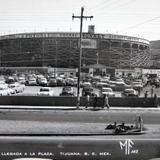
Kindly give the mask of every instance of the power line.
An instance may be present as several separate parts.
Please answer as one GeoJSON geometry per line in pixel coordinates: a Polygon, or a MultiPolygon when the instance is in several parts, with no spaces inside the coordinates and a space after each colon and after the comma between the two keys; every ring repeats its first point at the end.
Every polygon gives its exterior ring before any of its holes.
{"type": "Polygon", "coordinates": [[[139,26],[153,21],[160,18],[160,16],[156,16],[158,17],[155,17],[151,19],[144,21],[135,25],[125,28],[125,29],[129,29],[139,27],[139,26]]]}
{"type": "Polygon", "coordinates": [[[111,9],[121,8],[125,6],[135,2],[137,0],[131,0],[129,1],[116,6],[113,8],[111,9]]]}
{"type": "Polygon", "coordinates": [[[89,10],[99,9],[103,9],[110,6],[115,3],[117,2],[117,3],[121,1],[122,0],[110,0],[106,1],[107,0],[104,1],[98,5],[94,6],[96,7],[89,8],[89,10]]]}
{"type": "Polygon", "coordinates": [[[95,5],[89,8],[88,9],[88,10],[92,10],[96,8],[101,7],[103,4],[103,7],[106,2],[108,3],[108,2],[112,0],[105,1],[107,0],[105,0],[103,1],[102,2],[95,5]]]}

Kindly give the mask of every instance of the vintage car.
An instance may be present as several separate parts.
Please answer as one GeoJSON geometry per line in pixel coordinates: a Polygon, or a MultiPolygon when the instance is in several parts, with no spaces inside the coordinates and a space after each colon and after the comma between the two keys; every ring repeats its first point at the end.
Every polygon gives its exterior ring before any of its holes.
{"type": "Polygon", "coordinates": [[[100,91],[99,95],[102,97],[105,95],[109,97],[115,97],[115,95],[112,89],[113,88],[103,87],[100,91]]]}
{"type": "Polygon", "coordinates": [[[117,124],[117,122],[114,122],[114,124],[110,124],[106,126],[105,130],[107,131],[107,134],[122,134],[122,135],[124,134],[128,135],[126,134],[131,135],[142,134],[146,133],[144,131],[146,130],[143,123],[143,120],[141,116],[137,116],[135,120],[135,124],[130,124],[132,125],[125,124],[123,121],[121,124],[117,124]]]}
{"type": "Polygon", "coordinates": [[[82,90],[82,96],[88,96],[86,95],[93,96],[94,94],[94,92],[93,87],[84,87],[82,90]]]}
{"type": "Polygon", "coordinates": [[[61,91],[60,96],[75,96],[75,93],[73,87],[67,86],[66,86],[62,88],[62,93],[61,91]]]}
{"type": "Polygon", "coordinates": [[[36,94],[39,96],[54,96],[54,92],[52,88],[48,87],[42,87],[41,89],[40,87],[40,91],[36,94]]]}
{"type": "Polygon", "coordinates": [[[2,85],[1,83],[0,88],[0,96],[4,96],[11,95],[12,94],[12,90],[10,88],[9,89],[7,85],[2,85]]]}
{"type": "Polygon", "coordinates": [[[133,89],[126,89],[122,92],[121,96],[122,94],[122,97],[137,97],[138,95],[137,91],[133,89]]]}
{"type": "Polygon", "coordinates": [[[10,84],[7,86],[13,90],[13,93],[19,93],[24,91],[25,87],[25,85],[23,84],[17,83],[14,83],[10,84]]]}

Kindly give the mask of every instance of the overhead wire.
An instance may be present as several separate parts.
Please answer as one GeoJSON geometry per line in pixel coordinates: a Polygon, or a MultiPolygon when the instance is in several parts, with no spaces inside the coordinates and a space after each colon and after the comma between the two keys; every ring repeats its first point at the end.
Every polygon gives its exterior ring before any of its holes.
{"type": "Polygon", "coordinates": [[[130,26],[124,29],[129,29],[138,27],[142,25],[153,21],[160,18],[160,16],[157,16],[151,19],[149,19],[147,20],[132,26],[130,26]]]}
{"type": "Polygon", "coordinates": [[[110,0],[106,1],[106,0],[100,3],[101,4],[94,6],[96,7],[89,8],[88,10],[97,12],[94,10],[97,9],[95,10],[99,9],[104,9],[104,8],[114,5],[117,1],[117,3],[121,1],[122,0],[110,0]],[[103,2],[104,2],[104,3],[103,4],[103,2]]]}
{"type": "Polygon", "coordinates": [[[121,8],[125,6],[129,5],[136,2],[138,0],[130,0],[127,2],[125,2],[116,6],[113,8],[111,9],[121,8]]]}
{"type": "Polygon", "coordinates": [[[131,0],[128,1],[128,0],[127,1],[127,2],[123,0],[116,0],[112,1],[112,6],[110,2],[108,5],[104,5],[100,8],[96,7],[95,9],[98,9],[100,11],[93,11],[95,12],[91,11],[94,13],[96,13],[96,15],[100,15],[103,16],[101,15],[105,16],[105,15],[110,17],[109,13],[112,12],[113,14],[113,12],[117,10],[114,10],[118,8],[119,9],[125,7],[123,6],[127,6],[135,2],[136,1],[138,0],[133,0],[135,1],[131,0]],[[115,3],[115,4],[114,6],[113,2],[117,1],[119,2],[115,3]],[[107,11],[107,6],[109,8],[107,11]],[[105,7],[106,9],[104,12],[105,7]],[[112,11],[111,10],[112,8],[112,11]]]}
{"type": "Polygon", "coordinates": [[[104,3],[105,5],[107,1],[107,3],[113,0],[105,0],[91,7],[87,8],[87,10],[92,10],[96,8],[97,10],[97,8],[102,6],[103,5],[104,7],[104,3]]]}

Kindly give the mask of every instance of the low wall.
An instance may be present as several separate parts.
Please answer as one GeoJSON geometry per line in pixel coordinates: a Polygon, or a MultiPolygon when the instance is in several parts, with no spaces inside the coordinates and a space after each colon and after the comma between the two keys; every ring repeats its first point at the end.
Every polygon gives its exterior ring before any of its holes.
{"type": "MultiPolygon", "coordinates": [[[[49,97],[31,96],[1,96],[0,99],[0,105],[20,105],[25,106],[23,105],[34,106],[76,106],[77,99],[75,98],[77,97],[49,97]]],[[[160,102],[160,99],[157,99],[157,103],[154,99],[155,98],[146,98],[148,99],[142,98],[138,98],[126,97],[128,98],[120,97],[112,97],[114,98],[109,98],[109,102],[110,106],[114,107],[156,107],[156,104],[160,102]]],[[[100,97],[98,97],[97,100],[97,106],[101,107],[102,105],[103,107],[103,99],[100,97]]],[[[81,106],[85,106],[86,104],[86,97],[81,97],[80,104],[81,106]]],[[[93,106],[94,102],[95,102],[93,97],[90,100],[90,106],[93,106]]]]}

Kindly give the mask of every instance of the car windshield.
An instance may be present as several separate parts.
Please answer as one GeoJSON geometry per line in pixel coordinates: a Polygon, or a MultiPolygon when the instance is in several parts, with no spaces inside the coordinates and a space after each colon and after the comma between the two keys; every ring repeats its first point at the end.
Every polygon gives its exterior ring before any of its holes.
{"type": "Polygon", "coordinates": [[[45,81],[46,79],[45,78],[41,78],[41,81],[45,81]]]}
{"type": "Polygon", "coordinates": [[[47,92],[51,90],[48,88],[42,88],[41,87],[40,92],[47,92]]]}
{"type": "Polygon", "coordinates": [[[133,82],[134,85],[141,85],[143,83],[139,82],[133,82]]]}
{"type": "Polygon", "coordinates": [[[11,84],[13,85],[9,85],[10,88],[13,88],[17,85],[11,84]]]}
{"type": "Polygon", "coordinates": [[[63,88],[63,91],[71,91],[73,89],[69,87],[65,87],[67,88],[63,88]]]}
{"type": "Polygon", "coordinates": [[[112,89],[107,88],[105,88],[101,90],[103,91],[101,92],[112,92],[112,89]]]}
{"type": "Polygon", "coordinates": [[[25,80],[25,78],[24,77],[20,77],[17,79],[21,80],[25,80]]]}
{"type": "Polygon", "coordinates": [[[134,93],[134,90],[125,90],[126,93],[134,93]]]}
{"type": "Polygon", "coordinates": [[[93,88],[89,87],[87,87],[82,90],[89,91],[93,91],[93,88]]]}

